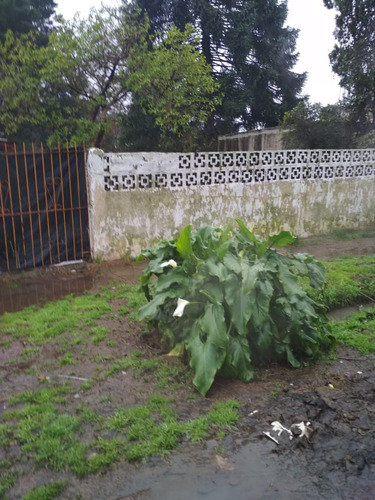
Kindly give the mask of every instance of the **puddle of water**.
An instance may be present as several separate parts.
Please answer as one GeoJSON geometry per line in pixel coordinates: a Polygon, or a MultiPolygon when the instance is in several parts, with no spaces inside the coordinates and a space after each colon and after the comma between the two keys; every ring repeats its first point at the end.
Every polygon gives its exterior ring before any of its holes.
{"type": "Polygon", "coordinates": [[[344,307],[332,310],[328,314],[329,319],[333,321],[343,321],[349,318],[355,314],[359,312],[364,308],[375,307],[375,302],[368,302],[363,304],[351,306],[344,307]]]}
{"type": "Polygon", "coordinates": [[[74,270],[63,274],[44,276],[46,277],[29,277],[0,284],[0,315],[6,312],[15,312],[31,305],[42,305],[48,301],[53,301],[70,294],[78,295],[91,288],[93,284],[93,277],[87,270],[74,270]]]}
{"type": "Polygon", "coordinates": [[[63,268],[59,266],[43,269],[27,271],[17,275],[3,275],[0,284],[0,315],[6,312],[15,312],[32,305],[42,305],[49,301],[55,301],[67,295],[80,295],[94,286],[107,285],[111,280],[128,284],[138,284],[140,275],[145,267],[145,263],[129,263],[115,262],[97,266],[93,265],[81,264],[77,266],[70,265],[63,268]]]}
{"type": "MultiPolygon", "coordinates": [[[[285,466],[283,458],[274,453],[276,445],[264,439],[252,439],[243,442],[238,451],[226,458],[215,454],[209,443],[206,449],[197,453],[173,454],[169,464],[161,463],[142,467],[141,471],[136,472],[129,477],[120,478],[114,475],[112,484],[116,491],[102,491],[97,500],[117,500],[121,498],[133,498],[133,495],[141,500],[196,500],[227,500],[232,498],[238,500],[298,500],[302,498],[306,500],[315,500],[321,497],[317,486],[305,470],[302,464],[292,469],[285,466]]],[[[330,499],[335,500],[342,497],[332,495],[330,499]]]]}

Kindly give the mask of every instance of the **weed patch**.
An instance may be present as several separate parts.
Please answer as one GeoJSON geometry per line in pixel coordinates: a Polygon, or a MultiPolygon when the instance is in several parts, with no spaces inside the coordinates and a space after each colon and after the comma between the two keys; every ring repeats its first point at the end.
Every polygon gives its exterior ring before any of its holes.
{"type": "Polygon", "coordinates": [[[64,490],[66,485],[65,481],[55,481],[48,484],[34,489],[25,495],[23,496],[22,500],[52,500],[58,497],[64,490]]]}
{"type": "Polygon", "coordinates": [[[368,309],[364,309],[347,320],[332,322],[332,330],[339,344],[353,347],[363,354],[368,354],[375,351],[375,310],[370,308],[368,309]]]}
{"type": "MultiPolygon", "coordinates": [[[[95,473],[115,462],[124,458],[130,461],[140,461],[154,455],[165,456],[183,440],[200,441],[209,434],[216,435],[238,422],[238,403],[234,401],[219,402],[204,416],[188,421],[180,421],[174,410],[174,402],[172,398],[152,393],[145,405],[117,409],[108,417],[101,416],[85,406],[76,408],[75,415],[66,411],[66,401],[60,398],[68,391],[67,385],[63,387],[24,392],[11,400],[9,406],[23,404],[22,408],[12,408],[2,415],[6,424],[0,427],[0,442],[3,447],[18,445],[20,456],[2,462],[3,473],[1,477],[0,487],[4,493],[10,489],[19,476],[15,471],[20,457],[32,460],[36,468],[44,468],[56,471],[69,470],[79,476],[95,473]],[[95,428],[94,439],[82,440],[87,424],[95,428]]],[[[28,498],[52,498],[65,488],[63,481],[46,485],[30,492],[28,498]]]]}
{"type": "Polygon", "coordinates": [[[362,256],[358,257],[341,257],[325,261],[324,265],[326,269],[326,277],[327,285],[322,295],[322,299],[324,303],[328,308],[332,308],[345,305],[362,302],[375,297],[375,256],[362,256]]]}

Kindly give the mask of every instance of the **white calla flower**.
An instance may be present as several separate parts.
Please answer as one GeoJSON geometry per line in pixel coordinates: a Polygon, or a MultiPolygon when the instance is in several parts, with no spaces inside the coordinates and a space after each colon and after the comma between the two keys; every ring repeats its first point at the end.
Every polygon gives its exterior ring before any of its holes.
{"type": "Polygon", "coordinates": [[[174,268],[177,267],[177,264],[175,260],[171,259],[169,261],[163,262],[164,263],[160,264],[160,268],[161,266],[162,268],[170,266],[174,268]]]}
{"type": "Polygon", "coordinates": [[[178,297],[177,307],[174,312],[173,315],[173,317],[182,317],[185,308],[190,302],[186,300],[179,298],[178,297]]]}

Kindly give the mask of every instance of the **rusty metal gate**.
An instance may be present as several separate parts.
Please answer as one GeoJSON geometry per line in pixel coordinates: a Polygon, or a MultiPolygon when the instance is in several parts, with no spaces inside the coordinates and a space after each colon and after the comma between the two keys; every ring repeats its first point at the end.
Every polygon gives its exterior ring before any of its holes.
{"type": "Polygon", "coordinates": [[[0,151],[0,272],[57,264],[69,261],[84,260],[90,258],[88,209],[86,179],[85,151],[83,147],[49,149],[42,146],[36,151],[34,145],[29,152],[23,147],[21,152],[14,147],[5,146],[4,151],[0,151]]]}

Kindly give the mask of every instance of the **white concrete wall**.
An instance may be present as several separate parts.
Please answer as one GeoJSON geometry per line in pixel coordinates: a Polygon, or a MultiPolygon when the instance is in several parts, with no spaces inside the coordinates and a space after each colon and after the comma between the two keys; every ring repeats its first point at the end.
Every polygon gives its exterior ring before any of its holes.
{"type": "Polygon", "coordinates": [[[195,228],[204,224],[219,226],[240,218],[258,234],[269,235],[286,228],[301,237],[324,233],[337,229],[375,228],[375,150],[305,151],[283,151],[185,154],[173,153],[104,153],[99,150],[90,150],[88,156],[88,178],[91,244],[93,258],[113,259],[137,256],[142,248],[151,246],[162,239],[175,237],[185,225],[190,224],[195,228]]]}

